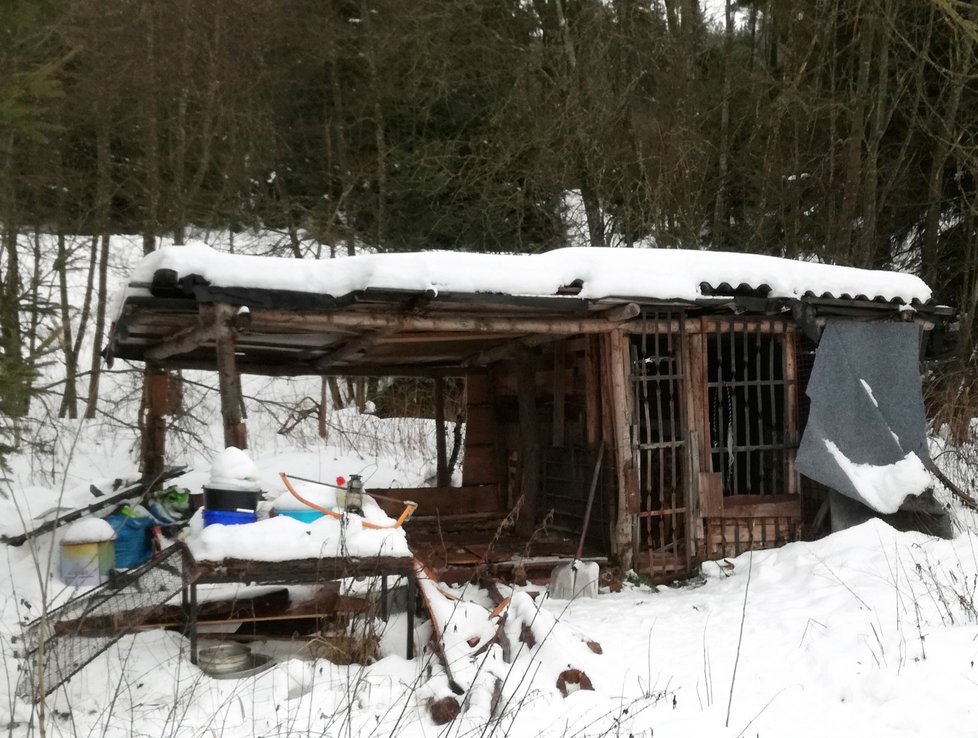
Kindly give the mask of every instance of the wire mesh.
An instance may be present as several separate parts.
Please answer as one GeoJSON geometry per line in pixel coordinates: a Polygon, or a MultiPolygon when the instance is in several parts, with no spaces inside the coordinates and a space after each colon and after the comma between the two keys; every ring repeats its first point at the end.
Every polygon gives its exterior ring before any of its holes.
{"type": "Polygon", "coordinates": [[[114,573],[106,583],[73,599],[24,627],[18,651],[21,659],[17,693],[19,697],[36,701],[55,690],[124,636],[142,624],[159,615],[162,607],[177,594],[183,591],[184,573],[187,557],[185,546],[177,544],[141,566],[121,573],[114,573]]]}

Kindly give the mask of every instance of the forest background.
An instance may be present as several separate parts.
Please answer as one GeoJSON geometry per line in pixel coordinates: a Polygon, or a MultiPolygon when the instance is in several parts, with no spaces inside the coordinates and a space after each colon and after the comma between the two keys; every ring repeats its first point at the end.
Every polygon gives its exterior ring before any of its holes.
{"type": "Polygon", "coordinates": [[[590,246],[702,248],[753,252],[917,272],[960,316],[927,380],[932,413],[963,441],[978,410],[978,324],[978,3],[946,0],[725,0],[711,17],[693,0],[102,0],[5,0],[0,6],[0,414],[4,419],[2,452],[18,447],[17,421],[43,393],[62,417],[96,417],[99,395],[114,237],[140,237],[144,252],[206,230],[227,233],[222,246],[234,251],[237,235],[262,231],[265,252],[293,258],[325,258],[367,250],[541,251],[583,241],[590,246]],[[68,284],[81,278],[86,286],[83,304],[68,304],[68,284]],[[55,383],[38,380],[47,362],[64,365],[55,383]]]}

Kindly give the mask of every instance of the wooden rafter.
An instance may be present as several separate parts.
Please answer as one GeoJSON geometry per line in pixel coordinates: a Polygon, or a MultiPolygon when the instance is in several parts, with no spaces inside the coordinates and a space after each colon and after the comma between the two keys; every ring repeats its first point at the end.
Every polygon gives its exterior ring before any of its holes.
{"type": "Polygon", "coordinates": [[[200,305],[200,313],[196,323],[165,337],[162,342],[147,349],[144,356],[147,361],[156,362],[190,352],[204,345],[215,341],[224,333],[238,330],[249,321],[247,311],[236,315],[236,308],[231,305],[220,303],[200,305]]]}
{"type": "Polygon", "coordinates": [[[177,355],[188,353],[205,344],[214,341],[218,333],[217,325],[213,322],[206,322],[180,332],[174,336],[168,337],[162,342],[148,349],[145,353],[146,360],[152,362],[161,361],[177,355]]]}
{"type": "Polygon", "coordinates": [[[553,335],[545,334],[533,335],[535,336],[515,337],[508,342],[485,350],[472,355],[463,360],[464,365],[473,367],[486,366],[494,362],[513,358],[523,350],[541,345],[555,340],[553,335]]]}
{"type": "Polygon", "coordinates": [[[388,332],[380,331],[373,331],[347,341],[336,347],[331,349],[317,359],[313,364],[316,369],[326,370],[334,366],[338,363],[374,346],[388,332]]]}
{"type": "MultiPolygon", "coordinates": [[[[336,365],[326,369],[317,368],[311,361],[250,361],[239,358],[236,363],[238,371],[243,374],[276,377],[316,376],[369,377],[463,377],[479,368],[463,366],[454,362],[450,363],[426,364],[412,363],[400,364],[371,362],[354,365],[336,365]]],[[[212,359],[175,357],[157,363],[161,368],[171,370],[197,370],[212,371],[216,368],[212,359]]]]}
{"type": "Polygon", "coordinates": [[[472,333],[545,333],[566,335],[571,334],[604,333],[616,329],[619,322],[636,316],[640,310],[636,304],[629,303],[598,314],[599,317],[573,318],[542,318],[430,316],[368,313],[353,311],[325,313],[303,313],[271,309],[255,309],[250,312],[251,329],[263,331],[273,327],[303,327],[311,329],[354,328],[365,330],[416,331],[454,331],[472,333]]]}

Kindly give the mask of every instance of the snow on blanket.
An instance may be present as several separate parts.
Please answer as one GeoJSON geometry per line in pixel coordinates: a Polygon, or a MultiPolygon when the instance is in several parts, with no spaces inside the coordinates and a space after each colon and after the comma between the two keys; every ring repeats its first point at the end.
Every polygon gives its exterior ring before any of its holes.
{"type": "Polygon", "coordinates": [[[222,253],[198,242],[187,246],[163,248],[142,259],[129,278],[132,285],[148,284],[158,269],[173,269],[179,277],[197,273],[215,286],[277,289],[338,296],[369,288],[554,296],[559,288],[581,280],[580,297],[597,299],[611,296],[695,300],[703,297],[700,283],[770,285],[772,297],[801,298],[806,292],[876,296],[892,299],[928,301],[932,291],[918,278],[910,274],[868,270],[751,254],[675,249],[564,248],[533,255],[482,254],[449,252],[374,254],[319,261],[222,253]]]}
{"type": "Polygon", "coordinates": [[[878,465],[853,462],[831,441],[827,439],[823,442],[828,450],[864,501],[875,510],[885,514],[892,514],[897,512],[905,499],[909,496],[918,496],[933,483],[931,476],[918,456],[912,451],[894,463],[887,465],[878,465]]]}
{"type": "MultiPolygon", "coordinates": [[[[404,529],[371,529],[363,527],[361,518],[352,514],[344,521],[331,517],[323,517],[309,524],[284,516],[278,516],[243,525],[211,525],[203,527],[200,512],[191,521],[191,533],[186,543],[197,561],[220,561],[228,558],[275,562],[303,559],[349,556],[357,558],[372,557],[410,557],[404,529]]],[[[382,514],[373,516],[372,522],[384,524],[395,522],[382,514]]]]}

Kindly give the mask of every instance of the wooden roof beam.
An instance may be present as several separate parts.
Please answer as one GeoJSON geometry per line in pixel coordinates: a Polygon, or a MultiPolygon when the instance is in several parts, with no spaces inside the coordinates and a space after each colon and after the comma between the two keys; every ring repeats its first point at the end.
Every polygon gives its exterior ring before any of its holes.
{"type": "Polygon", "coordinates": [[[201,305],[197,325],[178,332],[146,350],[145,357],[146,361],[157,362],[178,355],[188,353],[205,344],[216,340],[223,326],[229,326],[235,315],[235,307],[225,304],[201,305]]]}
{"type": "MultiPolygon", "coordinates": [[[[478,372],[479,368],[454,365],[376,364],[354,365],[334,365],[326,369],[317,368],[313,362],[268,362],[248,361],[238,357],[236,364],[237,371],[243,374],[278,377],[316,376],[413,377],[434,377],[439,376],[462,377],[471,372],[478,372]]],[[[160,369],[175,370],[195,370],[214,371],[216,367],[212,359],[174,357],[160,361],[157,365],[160,369]]]]}
{"type": "Polygon", "coordinates": [[[313,362],[313,366],[318,369],[328,370],[337,363],[374,346],[383,336],[387,335],[390,331],[374,331],[350,340],[335,348],[328,351],[313,362]]]}
{"type": "Polygon", "coordinates": [[[514,358],[520,351],[556,340],[554,336],[549,334],[538,334],[515,339],[507,343],[491,348],[468,357],[462,362],[467,366],[487,366],[498,361],[514,358]]]}
{"type": "Polygon", "coordinates": [[[352,311],[321,313],[304,313],[272,309],[252,309],[250,316],[253,327],[267,329],[272,326],[304,327],[314,329],[337,328],[356,328],[364,330],[399,331],[449,331],[503,333],[543,333],[564,335],[598,333],[612,331],[618,323],[637,316],[641,310],[636,303],[626,303],[597,314],[597,317],[570,318],[529,318],[416,315],[367,313],[352,311]]]}

